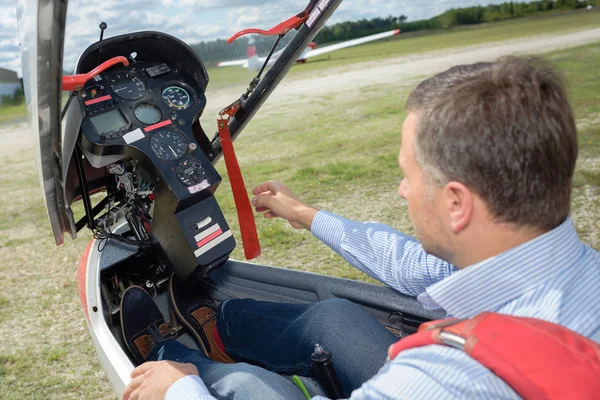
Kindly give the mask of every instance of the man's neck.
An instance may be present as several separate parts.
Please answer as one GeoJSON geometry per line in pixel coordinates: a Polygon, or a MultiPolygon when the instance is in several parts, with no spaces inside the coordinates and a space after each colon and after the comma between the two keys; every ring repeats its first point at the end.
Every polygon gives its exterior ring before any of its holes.
{"type": "Polygon", "coordinates": [[[453,263],[458,269],[462,269],[503,253],[509,250],[519,246],[545,233],[545,232],[538,229],[526,227],[515,227],[513,224],[495,223],[491,226],[481,226],[480,228],[469,233],[469,237],[465,239],[461,246],[464,251],[455,251],[453,263]]]}

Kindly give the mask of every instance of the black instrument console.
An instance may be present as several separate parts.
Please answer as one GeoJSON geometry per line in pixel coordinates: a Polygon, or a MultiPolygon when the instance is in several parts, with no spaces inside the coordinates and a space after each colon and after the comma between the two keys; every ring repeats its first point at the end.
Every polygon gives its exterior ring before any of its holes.
{"type": "Polygon", "coordinates": [[[211,186],[209,182],[219,180],[208,158],[199,149],[197,154],[193,154],[199,147],[194,138],[192,131],[192,124],[205,107],[206,99],[201,88],[194,88],[194,82],[186,73],[161,62],[139,62],[127,67],[118,66],[96,77],[86,84],[79,97],[85,112],[81,127],[84,135],[84,151],[91,155],[92,165],[99,167],[111,157],[99,162],[97,156],[128,153],[134,148],[144,153],[167,179],[174,174],[179,182],[191,193],[199,192],[211,186]]]}
{"type": "Polygon", "coordinates": [[[154,201],[153,214],[149,234],[160,246],[180,277],[187,278],[199,270],[204,275],[224,262],[235,246],[235,241],[213,194],[222,180],[211,162],[210,142],[198,122],[206,104],[205,92],[208,76],[201,62],[189,47],[175,38],[155,32],[140,32],[135,37],[127,36],[115,37],[93,45],[85,51],[78,65],[78,73],[92,69],[98,63],[115,56],[137,53],[129,66],[116,65],[87,82],[77,97],[81,118],[79,145],[90,165],[96,169],[111,169],[115,173],[115,162],[125,168],[124,160],[133,160],[136,170],[146,182],[151,183],[154,201]]]}

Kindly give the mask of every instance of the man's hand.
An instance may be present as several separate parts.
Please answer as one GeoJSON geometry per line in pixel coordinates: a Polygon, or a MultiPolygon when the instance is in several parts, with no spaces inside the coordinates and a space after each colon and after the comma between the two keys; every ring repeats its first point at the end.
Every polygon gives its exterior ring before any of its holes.
{"type": "Polygon", "coordinates": [[[122,396],[122,400],[149,400],[158,399],[163,400],[170,386],[183,377],[189,375],[198,375],[198,369],[192,364],[184,364],[168,361],[159,361],[157,362],[147,362],[137,367],[130,375],[132,380],[126,388],[122,396]]]}
{"type": "Polygon", "coordinates": [[[261,184],[251,191],[256,196],[251,200],[257,212],[265,212],[264,217],[269,218],[279,217],[287,220],[294,228],[299,229],[304,228],[310,230],[314,218],[317,212],[315,208],[305,205],[286,185],[272,181],[261,184]]]}

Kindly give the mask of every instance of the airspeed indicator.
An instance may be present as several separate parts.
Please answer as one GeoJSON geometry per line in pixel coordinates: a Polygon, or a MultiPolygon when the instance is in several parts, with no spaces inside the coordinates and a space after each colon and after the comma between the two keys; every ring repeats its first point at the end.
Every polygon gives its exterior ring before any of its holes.
{"type": "Polygon", "coordinates": [[[170,108],[178,110],[184,110],[189,108],[192,104],[192,98],[189,92],[184,88],[179,86],[173,85],[165,88],[162,92],[162,99],[165,104],[170,108]]]}

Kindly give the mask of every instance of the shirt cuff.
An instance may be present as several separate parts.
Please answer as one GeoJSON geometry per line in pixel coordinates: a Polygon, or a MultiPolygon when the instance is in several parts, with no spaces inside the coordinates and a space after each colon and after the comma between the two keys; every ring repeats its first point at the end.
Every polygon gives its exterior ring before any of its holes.
{"type": "Polygon", "coordinates": [[[170,386],[165,396],[165,400],[212,400],[215,398],[210,393],[201,378],[195,375],[188,375],[181,378],[170,386]]]}
{"type": "Polygon", "coordinates": [[[315,237],[323,242],[334,250],[339,252],[341,249],[341,245],[344,234],[344,226],[348,220],[327,211],[320,210],[317,213],[311,225],[311,232],[315,237]]]}

